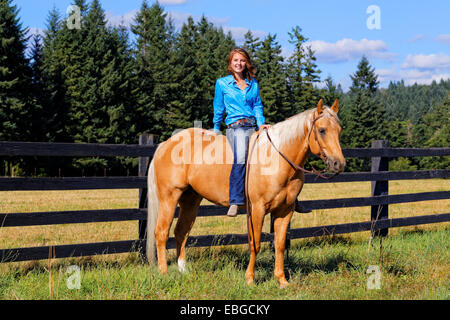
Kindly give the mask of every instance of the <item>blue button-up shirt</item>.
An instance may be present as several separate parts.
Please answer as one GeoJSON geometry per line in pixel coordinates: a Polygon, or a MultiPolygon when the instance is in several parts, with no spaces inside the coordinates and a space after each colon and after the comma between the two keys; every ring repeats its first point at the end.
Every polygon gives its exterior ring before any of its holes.
{"type": "Polygon", "coordinates": [[[216,81],[214,101],[213,103],[214,111],[214,116],[213,120],[214,126],[214,131],[220,132],[220,127],[225,111],[227,115],[225,119],[226,126],[240,119],[251,117],[255,117],[258,127],[265,123],[265,118],[263,115],[263,107],[260,96],[258,83],[253,77],[251,81],[245,80],[248,86],[243,91],[238,87],[233,75],[230,75],[225,77],[221,78],[216,81]]]}

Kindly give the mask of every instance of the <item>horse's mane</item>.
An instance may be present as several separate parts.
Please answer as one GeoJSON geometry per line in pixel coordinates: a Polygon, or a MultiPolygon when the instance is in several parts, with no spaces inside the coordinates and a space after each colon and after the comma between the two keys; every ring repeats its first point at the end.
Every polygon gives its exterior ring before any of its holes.
{"type": "MultiPolygon", "coordinates": [[[[309,131],[311,128],[313,113],[317,109],[313,108],[288,118],[274,125],[269,129],[269,133],[273,142],[276,146],[280,148],[296,139],[301,136],[305,136],[305,123],[309,133],[309,131]]],[[[336,113],[329,108],[324,106],[324,117],[335,118],[339,123],[339,119],[336,113]]],[[[261,143],[268,143],[267,137],[264,133],[261,137],[261,143]]]]}

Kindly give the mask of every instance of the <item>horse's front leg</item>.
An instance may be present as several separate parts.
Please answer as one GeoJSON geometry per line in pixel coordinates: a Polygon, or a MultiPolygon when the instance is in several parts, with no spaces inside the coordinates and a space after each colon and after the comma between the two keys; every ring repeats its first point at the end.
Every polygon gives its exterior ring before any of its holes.
{"type": "Polygon", "coordinates": [[[256,260],[256,257],[260,250],[261,239],[261,235],[264,219],[265,214],[265,210],[264,205],[259,205],[252,208],[251,216],[248,216],[248,229],[249,239],[250,259],[249,264],[245,275],[248,286],[254,283],[254,272],[256,260]]]}
{"type": "Polygon", "coordinates": [[[274,276],[278,281],[281,288],[286,288],[289,284],[285,277],[284,268],[284,255],[286,239],[286,235],[289,224],[294,211],[293,209],[286,209],[273,213],[274,219],[274,232],[275,254],[275,261],[274,276]]]}

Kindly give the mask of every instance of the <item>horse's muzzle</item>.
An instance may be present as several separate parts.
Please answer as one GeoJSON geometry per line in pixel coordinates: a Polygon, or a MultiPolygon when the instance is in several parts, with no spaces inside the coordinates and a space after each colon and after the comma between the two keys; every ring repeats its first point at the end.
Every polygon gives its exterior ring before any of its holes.
{"type": "Polygon", "coordinates": [[[329,171],[333,173],[339,173],[343,172],[346,164],[345,158],[340,159],[331,157],[327,157],[326,162],[327,168],[328,166],[328,171],[329,171]]]}

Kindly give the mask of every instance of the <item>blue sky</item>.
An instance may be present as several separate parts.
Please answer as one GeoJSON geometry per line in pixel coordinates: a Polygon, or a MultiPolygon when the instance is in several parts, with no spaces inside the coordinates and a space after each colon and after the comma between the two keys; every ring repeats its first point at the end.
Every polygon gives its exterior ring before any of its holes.
{"type": "MultiPolygon", "coordinates": [[[[159,2],[172,17],[179,28],[189,15],[197,20],[204,15],[217,26],[222,26],[225,31],[231,31],[238,44],[242,42],[243,36],[248,29],[262,39],[269,34],[276,34],[279,43],[283,49],[283,55],[288,56],[292,50],[292,45],[288,41],[288,33],[295,26],[301,27],[310,44],[315,52],[322,80],[329,75],[346,89],[351,83],[349,75],[355,72],[362,55],[366,55],[375,68],[383,87],[387,86],[389,82],[404,79],[407,84],[420,83],[429,83],[433,80],[450,79],[450,1],[446,0],[409,1],[359,0],[346,1],[326,0],[316,1],[286,0],[161,0],[159,2]]],[[[48,12],[55,6],[64,15],[72,0],[12,0],[20,9],[21,23],[35,32],[45,29],[48,12]]],[[[100,0],[111,24],[123,23],[129,25],[143,0],[100,0]]]]}

